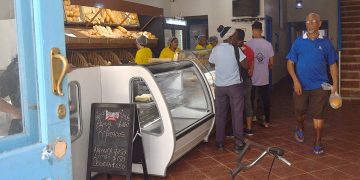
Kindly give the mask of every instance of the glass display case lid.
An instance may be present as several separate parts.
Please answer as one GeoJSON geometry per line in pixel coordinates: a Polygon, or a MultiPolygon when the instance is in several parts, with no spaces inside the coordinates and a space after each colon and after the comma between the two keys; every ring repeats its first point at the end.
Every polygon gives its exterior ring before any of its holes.
{"type": "Polygon", "coordinates": [[[209,57],[211,53],[211,49],[205,49],[203,50],[183,50],[179,52],[178,59],[181,60],[190,60],[197,64],[202,72],[205,73],[212,71],[214,71],[214,66],[212,66],[209,62],[209,57]]]}
{"type": "Polygon", "coordinates": [[[154,73],[152,74],[156,74],[173,71],[180,70],[192,67],[195,65],[192,62],[188,61],[173,61],[169,62],[153,63],[145,65],[144,66],[151,71],[150,72],[154,73]]]}

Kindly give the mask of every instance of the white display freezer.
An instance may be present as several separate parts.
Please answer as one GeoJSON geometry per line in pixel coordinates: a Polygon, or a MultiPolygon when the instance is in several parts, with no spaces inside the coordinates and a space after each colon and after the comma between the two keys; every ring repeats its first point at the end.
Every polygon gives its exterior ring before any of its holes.
{"type": "MultiPolygon", "coordinates": [[[[73,71],[69,74],[69,94],[71,118],[71,132],[73,136],[72,153],[73,159],[74,179],[85,179],[87,163],[91,107],[91,103],[137,103],[139,121],[145,154],[146,162],[149,174],[161,176],[166,176],[166,169],[171,164],[193,148],[198,144],[203,141],[207,142],[211,131],[214,126],[214,104],[211,89],[204,73],[200,70],[198,65],[191,61],[179,61],[175,62],[171,62],[152,64],[142,66],[138,65],[106,66],[77,69],[73,71]]],[[[142,169],[141,165],[133,164],[133,172],[142,173],[142,169]]]]}

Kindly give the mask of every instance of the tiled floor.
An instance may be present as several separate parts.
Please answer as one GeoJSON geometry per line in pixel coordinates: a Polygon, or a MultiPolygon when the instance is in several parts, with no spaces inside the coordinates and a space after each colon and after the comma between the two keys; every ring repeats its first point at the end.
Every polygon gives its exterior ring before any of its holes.
{"type": "MultiPolygon", "coordinates": [[[[295,121],[293,117],[291,91],[291,80],[285,79],[274,87],[272,93],[271,128],[265,129],[255,123],[254,130],[255,134],[251,139],[266,146],[278,146],[285,150],[285,158],[293,164],[290,167],[278,161],[275,161],[270,178],[271,179],[292,179],[290,180],[317,179],[335,180],[342,179],[360,179],[360,110],[360,103],[345,102],[340,110],[334,110],[329,107],[326,110],[326,116],[325,127],[323,133],[323,142],[325,149],[325,154],[320,156],[314,155],[312,151],[313,135],[312,122],[309,118],[306,123],[305,136],[305,142],[302,144],[296,143],[293,137],[295,126],[295,121]]],[[[150,179],[177,179],[192,180],[197,179],[201,180],[214,179],[229,179],[228,173],[230,169],[235,167],[237,155],[234,151],[233,139],[228,137],[225,141],[225,151],[220,151],[215,148],[214,134],[209,142],[200,144],[186,155],[168,168],[168,173],[166,177],[150,177],[150,179]]],[[[266,157],[258,164],[248,171],[239,173],[235,179],[255,180],[262,179],[267,179],[269,167],[272,161],[272,157],[266,157]]],[[[246,161],[258,155],[260,151],[255,149],[251,149],[243,159],[246,161]]],[[[134,175],[132,179],[143,179],[142,176],[134,175]]],[[[124,179],[123,177],[117,176],[112,176],[111,179],[124,179]]],[[[100,175],[95,179],[104,179],[104,175],[100,175]]]]}

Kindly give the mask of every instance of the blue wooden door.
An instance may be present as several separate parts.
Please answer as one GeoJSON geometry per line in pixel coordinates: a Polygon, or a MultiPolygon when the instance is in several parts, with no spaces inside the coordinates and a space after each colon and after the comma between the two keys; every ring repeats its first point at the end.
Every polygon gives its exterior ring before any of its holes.
{"type": "Polygon", "coordinates": [[[61,54],[65,56],[64,24],[63,15],[63,0],[1,0],[0,5],[1,12],[9,12],[9,15],[0,14],[0,28],[2,32],[0,46],[0,94],[0,179],[72,179],[71,154],[71,145],[69,124],[68,107],[66,79],[61,83],[52,84],[57,81],[61,82],[67,60],[56,54],[53,59],[49,56],[52,48],[58,48],[61,54]],[[64,94],[60,93],[63,88],[64,94]]]}

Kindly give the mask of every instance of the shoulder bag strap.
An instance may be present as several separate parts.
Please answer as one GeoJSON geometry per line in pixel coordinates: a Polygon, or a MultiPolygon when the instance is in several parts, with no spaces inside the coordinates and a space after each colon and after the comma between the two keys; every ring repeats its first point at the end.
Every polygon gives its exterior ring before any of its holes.
{"type": "Polygon", "coordinates": [[[239,72],[240,80],[243,81],[242,79],[241,72],[241,65],[239,60],[240,60],[239,48],[238,47],[233,45],[236,59],[237,65],[238,63],[239,72]]]}

